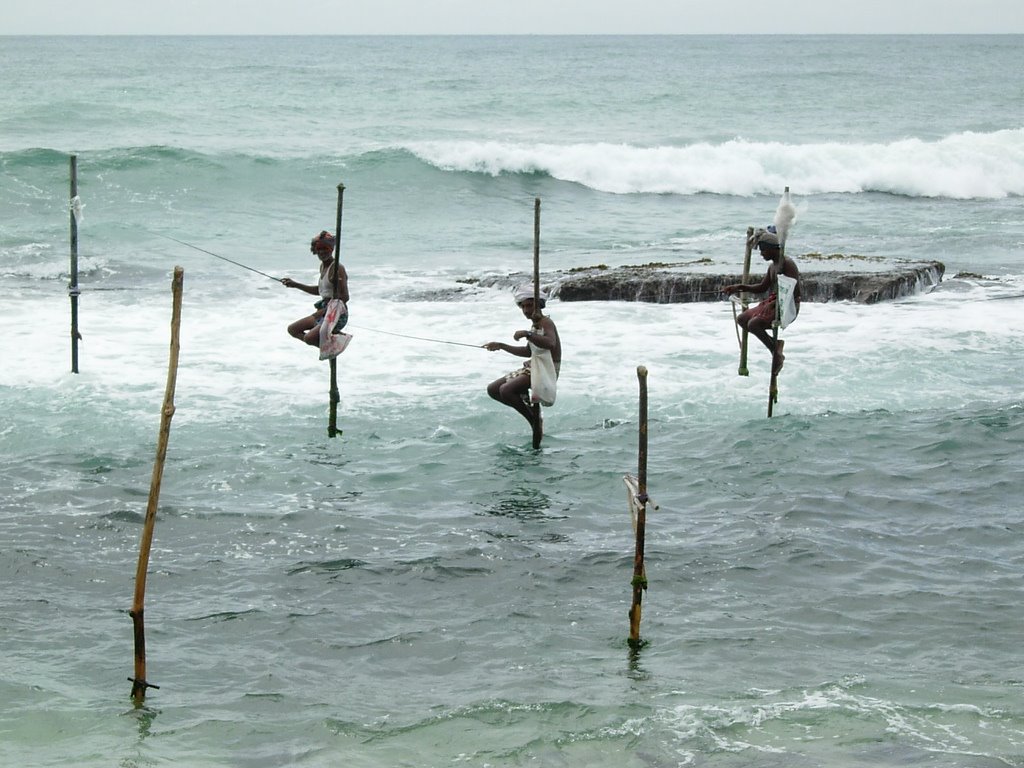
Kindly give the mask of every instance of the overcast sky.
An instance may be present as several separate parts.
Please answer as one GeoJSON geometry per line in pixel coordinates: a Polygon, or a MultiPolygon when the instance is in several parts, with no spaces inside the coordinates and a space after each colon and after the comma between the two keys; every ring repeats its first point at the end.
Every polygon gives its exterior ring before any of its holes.
{"type": "Polygon", "coordinates": [[[561,34],[593,34],[884,33],[1024,33],[1024,0],[164,0],[4,0],[0,18],[0,34],[561,34]]]}

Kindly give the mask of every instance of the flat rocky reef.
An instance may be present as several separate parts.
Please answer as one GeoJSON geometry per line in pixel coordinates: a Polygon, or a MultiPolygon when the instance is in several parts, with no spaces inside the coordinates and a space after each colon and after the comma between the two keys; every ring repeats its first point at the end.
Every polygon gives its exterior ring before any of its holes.
{"type": "MultiPolygon", "coordinates": [[[[660,303],[682,303],[720,301],[724,299],[723,287],[743,281],[741,273],[720,273],[708,258],[692,262],[658,263],[612,267],[601,265],[541,274],[541,283],[549,295],[564,301],[626,301],[660,303]]],[[[913,262],[840,254],[824,255],[812,253],[794,257],[801,271],[802,300],[812,302],[850,301],[871,304],[930,291],[943,280],[945,265],[937,261],[913,262]]],[[[531,282],[533,277],[525,272],[460,279],[459,286],[449,291],[416,297],[438,300],[454,300],[478,288],[510,288],[531,282]]],[[[758,283],[768,267],[762,259],[754,258],[747,283],[758,283]]]]}

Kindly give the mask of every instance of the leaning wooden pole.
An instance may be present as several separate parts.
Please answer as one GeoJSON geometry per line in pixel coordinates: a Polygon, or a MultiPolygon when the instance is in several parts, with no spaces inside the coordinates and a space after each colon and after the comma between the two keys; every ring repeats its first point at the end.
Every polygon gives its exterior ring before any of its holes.
{"type": "MultiPolygon", "coordinates": [[[[739,366],[737,375],[746,376],[750,375],[747,362],[749,332],[743,327],[741,337],[739,366]]],[[[748,226],[745,249],[742,281],[745,285],[749,280],[752,251],[752,239],[754,228],[748,226]]],[[[749,305],[747,299],[747,295],[745,291],[742,295],[742,311],[746,311],[749,305]]]]}
{"type": "Polygon", "coordinates": [[[70,155],[70,275],[69,292],[71,307],[71,372],[79,374],[78,357],[78,341],[80,337],[78,326],[78,303],[80,292],[78,284],[78,219],[77,215],[79,208],[77,170],[77,155],[70,155]]]}
{"type": "Polygon", "coordinates": [[[636,488],[635,543],[634,563],[632,583],[632,603],[629,612],[630,628],[629,643],[631,647],[637,648],[641,645],[640,630],[642,597],[647,585],[644,561],[647,496],[648,411],[647,394],[647,368],[638,365],[637,372],[639,383],[639,424],[638,469],[636,488]]]}
{"type": "MultiPolygon", "coordinates": [[[[334,266],[334,285],[333,296],[338,299],[340,289],[340,261],[341,233],[343,206],[343,198],[345,187],[343,183],[338,183],[337,188],[338,193],[336,215],[334,266]]],[[[329,415],[328,436],[332,438],[343,433],[337,427],[337,410],[340,399],[340,395],[337,380],[337,361],[335,356],[330,358],[330,408],[329,415]]]]}
{"type": "Polygon", "coordinates": [[[174,398],[180,342],[179,338],[182,300],[183,272],[182,267],[175,267],[172,284],[172,312],[170,350],[167,382],[161,415],[158,443],[142,536],[136,575],[133,606],[130,615],[133,621],[134,637],[134,677],[129,679],[132,683],[131,697],[139,704],[144,700],[147,688],[160,688],[146,681],[146,656],[144,622],[144,601],[149,559],[172,417],[175,411],[174,398]]]}

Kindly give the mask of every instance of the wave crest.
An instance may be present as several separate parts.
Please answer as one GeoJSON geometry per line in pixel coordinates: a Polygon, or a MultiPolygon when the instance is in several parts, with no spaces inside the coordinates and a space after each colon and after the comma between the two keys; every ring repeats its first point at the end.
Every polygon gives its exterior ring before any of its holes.
{"type": "Polygon", "coordinates": [[[934,141],[911,138],[885,143],[839,143],[789,144],[738,139],[718,144],[700,143],[684,146],[641,147],[622,144],[594,143],[560,145],[547,143],[521,144],[492,141],[433,141],[412,143],[405,148],[417,158],[444,171],[492,174],[543,174],[605,192],[620,194],[644,193],[689,195],[704,193],[749,196],[774,193],[788,185],[802,195],[814,194],[879,192],[914,197],[935,197],[959,199],[997,199],[1024,194],[1024,128],[985,133],[963,132],[934,141]]]}

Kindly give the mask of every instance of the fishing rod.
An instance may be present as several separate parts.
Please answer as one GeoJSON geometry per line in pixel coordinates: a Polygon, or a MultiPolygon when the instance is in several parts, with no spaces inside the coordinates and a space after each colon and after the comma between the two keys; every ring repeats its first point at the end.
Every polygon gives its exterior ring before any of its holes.
{"type": "Polygon", "coordinates": [[[453,345],[463,346],[475,348],[483,348],[483,345],[471,344],[467,343],[436,339],[405,334],[364,327],[351,324],[347,324],[346,328],[353,328],[405,338],[423,341],[453,345]]]}
{"type": "Polygon", "coordinates": [[[158,236],[175,242],[198,251],[202,252],[271,279],[277,282],[281,282],[281,279],[270,275],[264,272],[197,246],[179,239],[159,233],[154,233],[158,236]]]}

